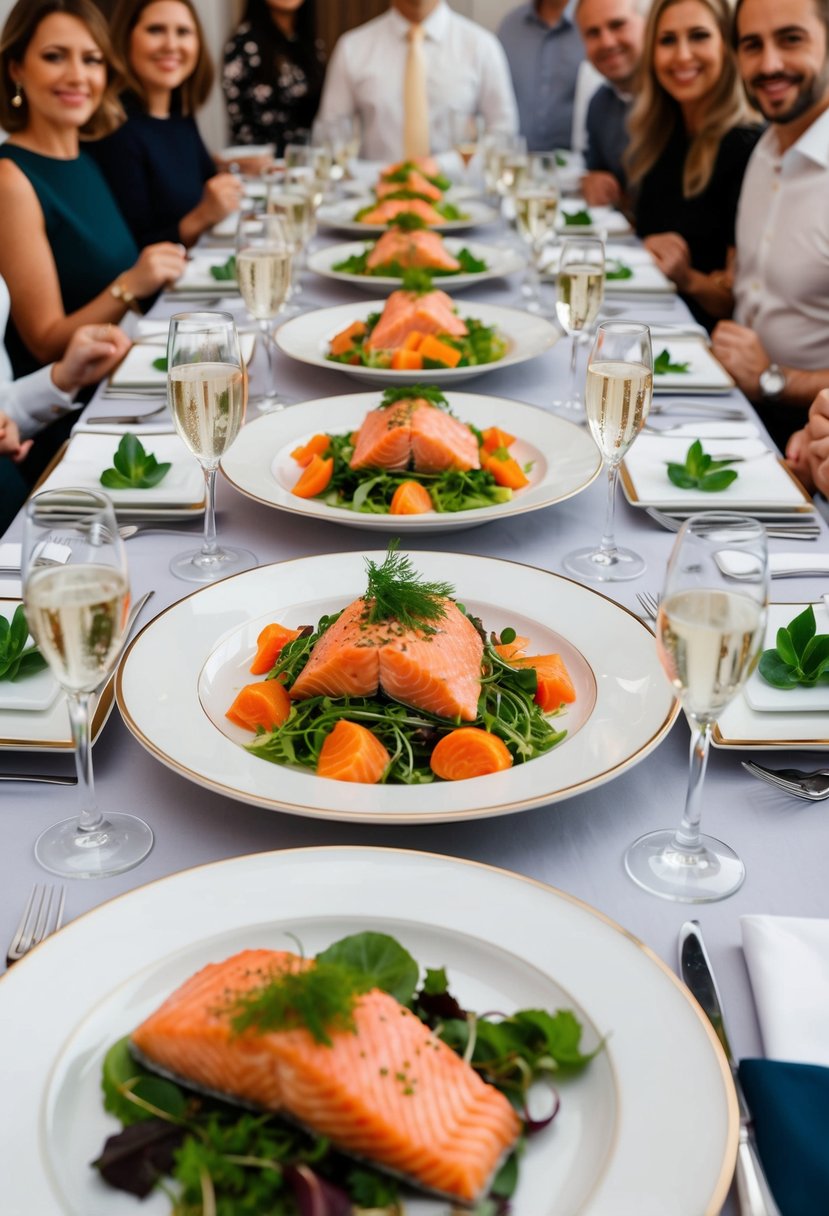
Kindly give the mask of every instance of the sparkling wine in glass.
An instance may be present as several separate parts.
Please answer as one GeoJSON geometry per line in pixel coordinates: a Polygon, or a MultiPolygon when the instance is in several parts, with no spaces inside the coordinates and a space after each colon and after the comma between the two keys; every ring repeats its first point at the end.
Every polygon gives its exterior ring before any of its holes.
{"type": "Polygon", "coordinates": [[[755,667],[763,645],[768,595],[768,563],[766,533],[761,523],[747,517],[726,513],[703,513],[686,520],[678,534],[669,563],[657,621],[657,649],[663,667],[680,700],[691,728],[690,772],[685,808],[679,828],[647,833],[632,844],[625,855],[626,872],[639,885],[653,894],[681,902],[700,903],[723,899],[741,887],[745,873],[743,862],[729,846],[700,832],[703,786],[712,726],[723,709],[733,700],[755,667]],[[725,573],[739,561],[739,583],[725,573]]]}
{"type": "Polygon", "coordinates": [[[267,361],[267,377],[264,392],[252,400],[261,412],[271,412],[282,409],[287,403],[280,395],[276,387],[275,356],[273,324],[283,307],[290,290],[294,241],[289,235],[289,228],[278,215],[243,212],[240,217],[236,240],[236,267],[239,290],[248,312],[258,324],[267,361]]]}
{"type": "Polygon", "coordinates": [[[645,571],[645,561],[634,551],[616,546],[614,525],[616,486],[621,461],[643,426],[650,408],[652,394],[653,366],[650,331],[646,325],[630,322],[606,322],[599,325],[588,363],[585,392],[585,410],[592,435],[601,453],[608,476],[608,491],[605,527],[599,546],[575,551],[564,557],[564,568],[580,580],[604,582],[623,581],[637,577],[645,571]]]}
{"type": "Polygon", "coordinates": [[[248,550],[218,546],[215,519],[215,482],[220,459],[233,443],[244,420],[247,397],[247,374],[241,359],[237,332],[231,314],[218,312],[178,313],[171,318],[167,352],[168,367],[167,384],[169,405],[177,432],[201,465],[205,477],[207,497],[203,543],[200,549],[188,551],[173,559],[169,568],[175,576],[187,581],[205,584],[256,566],[256,557],[248,550]]]}
{"type": "Polygon", "coordinates": [[[23,544],[23,596],[29,629],[66,696],[74,744],[81,808],[80,817],[66,819],[45,830],[35,842],[35,856],[44,869],[69,877],[104,877],[126,871],[143,861],[153,845],[153,832],[142,820],[124,813],[102,813],[96,803],[92,768],[90,712],[91,697],[113,673],[124,642],[130,599],[126,559],[111,500],[103,492],[81,489],[42,491],[26,505],[23,544]]]}
{"type": "Polygon", "coordinates": [[[570,386],[568,398],[560,404],[566,408],[581,408],[576,384],[578,338],[581,333],[591,328],[596,320],[604,299],[605,265],[604,242],[599,238],[566,239],[562,244],[556,286],[556,312],[559,323],[571,339],[570,386]]]}
{"type": "Polygon", "coordinates": [[[540,279],[543,256],[547,244],[553,240],[560,196],[555,158],[544,154],[534,154],[528,158],[526,165],[511,189],[518,232],[531,249],[526,276],[521,293],[527,297],[526,309],[533,312],[541,312],[540,279]]]}
{"type": "Polygon", "coordinates": [[[451,110],[449,114],[450,138],[453,148],[461,160],[466,181],[469,185],[469,168],[477,152],[483,126],[483,120],[480,115],[451,110]]]}
{"type": "MultiPolygon", "coordinates": [[[[302,293],[301,272],[304,263],[305,247],[313,234],[315,222],[315,212],[310,192],[302,187],[280,183],[270,188],[267,199],[266,214],[278,217],[283,225],[286,239],[290,247],[292,256],[291,273],[287,297],[288,301],[296,300],[302,293]]],[[[295,315],[303,311],[301,306],[290,304],[281,309],[283,316],[295,315]]]]}

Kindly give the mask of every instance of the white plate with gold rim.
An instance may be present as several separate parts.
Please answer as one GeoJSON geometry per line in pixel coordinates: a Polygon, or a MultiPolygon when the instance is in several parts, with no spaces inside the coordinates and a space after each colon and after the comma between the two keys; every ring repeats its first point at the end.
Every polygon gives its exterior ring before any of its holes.
{"type": "MultiPolygon", "coordinates": [[[[606,1045],[585,1072],[560,1084],[561,1111],[552,1125],[529,1140],[512,1209],[514,1216],[666,1216],[716,1216],[725,1200],[736,1153],[738,1124],[736,1100],[725,1060],[709,1024],[670,970],[630,935],[592,908],[552,888],[508,872],[440,855],[386,849],[329,847],[255,854],[179,873],[123,895],[71,923],[0,980],[0,1014],[6,1026],[38,1025],[27,1049],[11,1034],[0,1041],[0,1067],[13,1100],[0,1112],[0,1165],[4,1172],[4,1216],[50,1213],[77,1216],[169,1216],[170,1201],[158,1193],[142,1204],[103,1185],[89,1165],[117,1124],[100,1106],[100,1066],[107,1047],[151,1012],[170,991],[201,966],[253,945],[294,949],[294,933],[310,954],[348,933],[369,929],[394,934],[424,967],[445,965],[461,1002],[476,1009],[572,1008],[582,1022],[589,1047],[606,1034],[606,1045]],[[694,1143],[694,1169],[687,1170],[687,1144],[694,1143]],[[57,991],[61,1001],[44,1000],[43,993],[57,991]]],[[[446,1201],[405,1196],[409,1216],[451,1216],[446,1201]]]]}
{"type": "MultiPolygon", "coordinates": [[[[371,195],[361,198],[351,198],[330,204],[324,204],[318,209],[317,220],[320,227],[339,230],[357,236],[383,234],[390,225],[377,223],[367,223],[355,218],[358,212],[366,207],[379,205],[378,200],[371,195]]],[[[461,214],[461,218],[448,220],[429,226],[429,230],[441,233],[453,233],[474,227],[493,224],[498,220],[498,212],[477,198],[464,198],[454,201],[461,214]]]]}
{"type": "MultiPolygon", "coordinates": [[[[434,276],[434,286],[451,291],[458,290],[492,279],[509,275],[524,270],[526,259],[514,249],[481,244],[460,239],[446,239],[444,243],[448,253],[455,258],[464,247],[477,259],[486,262],[486,270],[462,273],[434,276]]],[[[367,292],[398,290],[402,285],[401,276],[354,273],[334,268],[352,256],[358,256],[374,244],[359,241],[322,248],[312,253],[308,260],[309,269],[322,277],[348,283],[367,292]]]]}
{"type": "Polygon", "coordinates": [[[551,752],[507,771],[470,780],[414,786],[353,784],[319,777],[307,770],[272,765],[244,750],[241,733],[223,717],[237,690],[247,682],[257,634],[270,620],[298,628],[342,608],[365,592],[365,556],[382,563],[385,552],[332,554],[291,560],[245,572],[193,593],[161,613],[135,638],[118,670],[116,697],[129,729],[157,759],[197,783],[249,804],[318,818],[373,823],[420,823],[482,818],[551,803],[602,784],[644,758],[666,734],[678,711],[657,659],[652,633],[631,613],[591,589],[534,567],[469,555],[418,551],[413,555],[416,569],[427,579],[450,582],[460,600],[493,631],[511,626],[531,640],[530,653],[561,652],[571,669],[579,700],[556,723],[570,732],[551,752]]]}
{"type": "Polygon", "coordinates": [[[359,429],[367,413],[382,404],[377,392],[309,400],[284,411],[259,418],[244,427],[220,465],[224,475],[242,494],[279,509],[348,526],[401,533],[462,529],[544,508],[571,497],[587,487],[599,473],[602,463],[597,449],[585,429],[537,407],[506,399],[467,393],[452,393],[448,399],[453,415],[481,430],[497,425],[517,436],[510,452],[527,471],[530,483],[507,502],[461,512],[443,513],[432,511],[413,516],[364,513],[331,506],[321,500],[299,498],[291,491],[302,471],[290,453],[317,433],[343,433],[359,429]]]}

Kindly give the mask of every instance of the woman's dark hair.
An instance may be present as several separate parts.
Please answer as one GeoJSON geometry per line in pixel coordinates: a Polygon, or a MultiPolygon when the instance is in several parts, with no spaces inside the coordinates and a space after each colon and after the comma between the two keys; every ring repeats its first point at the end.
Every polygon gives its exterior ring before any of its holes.
{"type": "MultiPolygon", "coordinates": [[[[204,32],[197,12],[192,0],[177,0],[187,8],[193,20],[199,43],[199,53],[194,71],[174,92],[178,100],[174,107],[187,115],[194,114],[208,98],[214,79],[214,67],[205,43],[204,32]]],[[[129,60],[129,50],[131,34],[144,10],[157,0],[119,0],[112,15],[112,39],[118,55],[123,62],[126,85],[145,109],[147,100],[143,86],[132,70],[129,60]]]]}
{"type": "Polygon", "coordinates": [[[0,124],[9,134],[26,129],[30,116],[24,91],[21,106],[13,107],[10,102],[17,90],[10,73],[10,64],[21,63],[32,39],[43,20],[56,13],[77,18],[84,24],[104,57],[107,73],[107,83],[101,104],[80,132],[81,137],[93,139],[111,133],[123,120],[123,111],[118,100],[118,94],[123,85],[121,66],[114,51],[107,22],[99,8],[90,0],[18,0],[8,17],[0,35],[0,124]]]}
{"type": "Polygon", "coordinates": [[[270,79],[269,67],[277,62],[284,55],[302,68],[308,80],[309,94],[313,96],[321,89],[324,67],[318,54],[316,17],[314,0],[305,0],[295,14],[294,39],[288,39],[273,20],[270,7],[265,0],[247,0],[241,21],[250,23],[252,35],[260,50],[264,74],[270,79]]]}

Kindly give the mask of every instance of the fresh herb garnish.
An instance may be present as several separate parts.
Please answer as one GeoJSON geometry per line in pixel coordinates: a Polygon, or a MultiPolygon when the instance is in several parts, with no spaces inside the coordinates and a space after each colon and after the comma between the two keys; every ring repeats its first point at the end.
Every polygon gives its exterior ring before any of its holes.
{"type": "Polygon", "coordinates": [[[667,471],[670,481],[679,488],[697,490],[707,492],[716,492],[724,490],[738,478],[738,472],[728,467],[733,464],[733,460],[715,460],[703,450],[701,440],[697,440],[689,447],[684,464],[667,462],[667,471]]]}
{"type": "Polygon", "coordinates": [[[141,442],[135,435],[128,433],[123,436],[113,457],[113,467],[105,470],[100,477],[101,484],[110,489],[151,488],[159,484],[172,467],[170,462],[159,463],[154,455],[146,452],[141,442]]]}
{"type": "Polygon", "coordinates": [[[605,275],[606,280],[613,281],[617,281],[628,280],[633,277],[633,272],[632,268],[618,259],[612,259],[606,264],[605,275]]]}
{"type": "Polygon", "coordinates": [[[392,936],[381,933],[366,931],[339,940],[317,955],[317,963],[336,964],[357,972],[370,980],[372,986],[390,994],[402,1005],[409,1005],[417,986],[419,975],[419,966],[409,952],[392,936]]]}
{"type": "Polygon", "coordinates": [[[418,294],[426,294],[433,290],[433,282],[431,273],[427,270],[422,268],[408,268],[403,272],[402,281],[402,289],[406,291],[418,294]]]}
{"type": "Polygon", "coordinates": [[[416,572],[408,555],[397,552],[399,541],[395,539],[389,542],[387,554],[382,564],[366,559],[368,577],[365,598],[371,604],[367,619],[370,624],[392,619],[405,629],[418,629],[426,633],[435,633],[434,622],[444,619],[446,610],[443,600],[452,595],[454,590],[450,584],[442,582],[427,582],[416,572]]]}
{"type": "Polygon", "coordinates": [[[331,1032],[354,1030],[353,1009],[358,996],[374,987],[374,979],[338,962],[318,962],[299,970],[286,969],[277,972],[260,987],[235,995],[228,1006],[233,1033],[240,1034],[249,1031],[260,1033],[301,1028],[308,1030],[315,1042],[331,1046],[331,1032]]]}
{"type": "Polygon", "coordinates": [[[775,648],[765,650],[760,658],[759,673],[771,686],[781,689],[790,689],[798,686],[813,687],[829,678],[829,634],[817,635],[813,608],[810,604],[805,610],[777,632],[775,648]]]}
{"type": "Polygon", "coordinates": [[[385,389],[379,407],[381,409],[402,400],[426,399],[432,405],[449,411],[449,404],[444,394],[435,386],[417,384],[396,388],[385,389]]]}
{"type": "Polygon", "coordinates": [[[555,152],[554,157],[555,163],[557,167],[562,168],[567,167],[567,159],[561,152],[555,152]]]}
{"type": "Polygon", "coordinates": [[[23,604],[17,606],[10,622],[6,617],[0,615],[0,680],[14,681],[36,674],[48,665],[35,644],[28,645],[29,629],[23,604]]]}
{"type": "Polygon", "coordinates": [[[160,372],[166,373],[168,369],[168,363],[167,356],[166,355],[156,358],[152,363],[152,367],[160,372]]]}
{"type": "Polygon", "coordinates": [[[210,270],[211,276],[218,281],[230,281],[236,279],[236,259],[234,254],[231,254],[225,263],[217,265],[211,265],[210,270]]]}
{"type": "Polygon", "coordinates": [[[589,226],[593,222],[591,214],[587,209],[581,209],[574,212],[561,211],[566,226],[589,226]]]}
{"type": "Polygon", "coordinates": [[[690,369],[690,362],[672,362],[669,350],[665,347],[654,360],[654,375],[677,374],[687,374],[690,369]]]}

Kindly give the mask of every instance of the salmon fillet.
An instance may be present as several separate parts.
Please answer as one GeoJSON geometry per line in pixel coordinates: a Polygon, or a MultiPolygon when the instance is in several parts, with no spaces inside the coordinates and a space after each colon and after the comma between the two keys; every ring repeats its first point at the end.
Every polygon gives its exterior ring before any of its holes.
{"type": "Polygon", "coordinates": [[[422,472],[439,472],[449,469],[467,470],[480,467],[477,441],[468,427],[422,398],[413,398],[371,411],[366,417],[358,433],[350,467],[356,469],[365,468],[404,469],[411,466],[422,472]]]}
{"type": "Polygon", "coordinates": [[[367,259],[367,268],[372,269],[396,262],[403,268],[418,268],[448,271],[460,271],[460,262],[447,251],[440,234],[422,229],[408,232],[392,229],[379,238],[367,259]]]}
{"type": "Polygon", "coordinates": [[[465,336],[468,331],[466,325],[455,313],[452,298],[439,289],[421,294],[402,290],[390,293],[382,315],[364,344],[366,350],[394,350],[402,345],[409,333],[414,332],[438,335],[465,336]]]}
{"type": "Polygon", "coordinates": [[[474,626],[450,599],[442,601],[447,614],[435,623],[435,633],[403,628],[394,620],[368,623],[369,603],[361,598],[350,604],[316,643],[305,666],[289,691],[292,699],[301,700],[316,696],[371,696],[381,687],[388,696],[405,704],[453,720],[473,721],[477,717],[483,644],[474,626]]]}
{"type": "Polygon", "coordinates": [[[429,156],[413,157],[406,161],[399,161],[389,165],[384,168],[381,173],[381,179],[392,173],[396,172],[406,164],[413,164],[420,172],[429,177],[436,177],[440,176],[440,167],[435,159],[429,156]]]}
{"type": "Polygon", "coordinates": [[[377,197],[381,200],[387,195],[397,191],[406,190],[420,194],[433,202],[440,201],[443,196],[443,192],[429,181],[422,173],[413,168],[404,182],[390,181],[381,179],[376,188],[377,197]]]}
{"type": "Polygon", "coordinates": [[[444,223],[444,219],[436,209],[429,203],[420,199],[390,199],[380,203],[360,217],[360,222],[376,224],[387,224],[403,212],[415,214],[427,224],[436,225],[444,223]]]}
{"type": "Polygon", "coordinates": [[[317,1043],[305,1028],[261,1033],[249,1031],[233,1036],[225,1011],[229,995],[248,991],[276,973],[314,965],[292,954],[259,949],[244,951],[220,963],[210,964],[190,978],[132,1033],[131,1043],[140,1059],[186,1082],[280,1113],[332,1140],[336,1148],[369,1160],[429,1190],[469,1203],[483,1196],[500,1161],[520,1133],[520,1121],[507,1099],[484,1081],[413,1014],[378,989],[358,998],[354,1008],[355,1031],[332,1031],[330,1045],[317,1043]]]}

